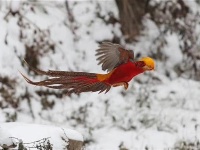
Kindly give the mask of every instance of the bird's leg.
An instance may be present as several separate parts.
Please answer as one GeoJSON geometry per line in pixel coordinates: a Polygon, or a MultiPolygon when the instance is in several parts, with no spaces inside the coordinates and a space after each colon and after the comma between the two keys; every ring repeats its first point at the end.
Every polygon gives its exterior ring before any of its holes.
{"type": "Polygon", "coordinates": [[[127,82],[119,82],[121,83],[116,83],[111,86],[115,87],[120,86],[124,86],[124,89],[127,90],[129,85],[127,82]]]}
{"type": "Polygon", "coordinates": [[[129,85],[128,82],[124,82],[124,89],[127,90],[129,85]]]}

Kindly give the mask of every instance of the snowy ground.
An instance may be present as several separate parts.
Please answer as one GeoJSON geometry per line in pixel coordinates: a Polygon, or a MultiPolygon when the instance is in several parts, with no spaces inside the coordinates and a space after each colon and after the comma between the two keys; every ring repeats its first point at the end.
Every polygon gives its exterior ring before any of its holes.
{"type": "MultiPolygon", "coordinates": [[[[94,150],[145,149],[145,148],[154,149],[180,148],[184,146],[189,146],[197,147],[200,139],[200,133],[199,129],[200,119],[200,82],[190,78],[177,75],[173,69],[177,64],[181,63],[184,57],[180,48],[180,43],[179,36],[174,33],[168,33],[166,37],[167,44],[163,49],[163,53],[167,61],[157,60],[156,71],[143,74],[131,81],[129,89],[126,91],[121,87],[114,88],[106,94],[88,93],[84,93],[78,96],[74,94],[70,97],[60,95],[59,91],[28,85],[20,75],[18,70],[29,75],[31,79],[38,80],[43,79],[46,77],[37,76],[26,67],[22,65],[23,59],[28,58],[28,62],[32,61],[31,63],[42,69],[83,71],[92,72],[103,72],[97,64],[95,56],[95,50],[98,46],[98,42],[107,40],[112,41],[114,37],[121,37],[121,43],[125,43],[121,32],[119,23],[109,23],[109,15],[118,18],[118,11],[114,1],[100,1],[69,1],[69,6],[70,14],[66,9],[64,2],[26,2],[25,5],[16,1],[11,3],[6,1],[0,1],[0,94],[0,124],[9,121],[53,125],[63,128],[71,128],[79,132],[83,135],[86,150],[94,150]],[[14,17],[11,13],[16,13],[14,17]],[[169,74],[165,73],[170,70],[169,74]]],[[[136,54],[140,53],[143,57],[155,53],[150,48],[153,42],[159,34],[160,31],[153,21],[147,17],[144,20],[144,32],[137,42],[125,46],[134,49],[136,54]]],[[[197,13],[198,7],[193,3],[188,2],[191,7],[195,5],[197,9],[193,9],[193,13],[197,13]]],[[[196,28],[198,34],[200,26],[199,23],[196,28]]],[[[30,133],[27,138],[32,138],[30,133]]],[[[10,133],[12,136],[12,129],[10,133]]]]}
{"type": "Polygon", "coordinates": [[[34,124],[16,123],[1,123],[0,128],[0,145],[4,144],[8,146],[12,146],[16,149],[20,147],[17,147],[21,141],[23,144],[26,148],[36,149],[40,147],[42,148],[46,146],[47,150],[49,145],[49,150],[51,146],[54,149],[66,149],[69,144],[69,139],[79,141],[83,141],[83,137],[78,132],[74,130],[51,126],[34,124]]]}

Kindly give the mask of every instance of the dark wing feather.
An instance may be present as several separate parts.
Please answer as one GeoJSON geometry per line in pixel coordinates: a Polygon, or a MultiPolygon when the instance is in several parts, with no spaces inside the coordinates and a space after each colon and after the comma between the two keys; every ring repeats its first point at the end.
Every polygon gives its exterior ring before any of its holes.
{"type": "Polygon", "coordinates": [[[110,71],[122,64],[128,62],[129,60],[133,61],[134,57],[134,55],[133,51],[124,49],[121,45],[112,43],[110,42],[102,42],[104,43],[100,44],[99,49],[96,50],[97,61],[99,61],[98,65],[102,64],[102,70],[105,70],[110,71]]]}

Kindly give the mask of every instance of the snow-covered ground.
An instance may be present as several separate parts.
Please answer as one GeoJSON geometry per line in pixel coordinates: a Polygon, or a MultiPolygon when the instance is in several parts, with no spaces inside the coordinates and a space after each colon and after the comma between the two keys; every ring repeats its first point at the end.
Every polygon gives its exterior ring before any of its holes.
{"type": "MultiPolygon", "coordinates": [[[[126,149],[130,150],[137,149],[163,149],[187,146],[190,144],[194,147],[198,145],[200,138],[199,123],[200,125],[200,82],[187,76],[177,74],[174,68],[184,60],[185,56],[180,47],[182,43],[178,34],[168,32],[165,37],[165,45],[162,50],[164,50],[156,56],[156,71],[143,74],[131,81],[129,89],[126,91],[121,87],[117,87],[110,90],[107,94],[89,93],[85,93],[78,95],[73,95],[70,97],[61,95],[60,91],[47,89],[42,87],[38,87],[27,84],[21,76],[18,70],[29,75],[31,79],[36,80],[44,79],[45,77],[37,76],[32,72],[22,63],[24,58],[35,67],[45,70],[71,70],[76,71],[99,72],[103,73],[95,58],[95,51],[98,47],[98,43],[104,41],[112,41],[115,36],[121,39],[121,43],[125,43],[121,32],[119,23],[110,23],[109,20],[110,15],[116,18],[119,17],[118,10],[114,0],[104,1],[69,1],[67,10],[64,2],[51,2],[39,1],[41,2],[0,1],[0,108],[0,127],[10,130],[6,136],[16,136],[16,138],[33,141],[36,140],[33,133],[39,129],[34,127],[34,125],[30,127],[31,133],[26,137],[18,137],[17,130],[17,125],[12,131],[4,122],[12,121],[36,124],[44,124],[57,126],[60,134],[62,128],[68,128],[76,130],[83,135],[86,150],[113,150],[126,149]],[[161,54],[165,59],[158,59],[161,54]]],[[[143,56],[155,55],[158,51],[153,49],[156,44],[155,40],[157,39],[163,27],[158,27],[147,15],[143,20],[144,28],[141,35],[136,42],[124,46],[134,49],[136,54],[143,56]]],[[[191,8],[191,14],[195,14],[199,11],[197,3],[187,1],[188,8],[191,8]],[[196,5],[196,10],[192,7],[196,5]]],[[[200,31],[200,25],[196,24],[196,31],[197,35],[200,31]]],[[[29,126],[25,126],[24,130],[28,130],[29,126]]],[[[42,135],[39,136],[37,140],[41,139],[42,135]]],[[[48,137],[44,133],[44,138],[48,137]]],[[[160,1],[152,1],[157,3],[160,1]]]]}
{"type": "Polygon", "coordinates": [[[13,146],[16,150],[18,145],[21,142],[23,142],[23,145],[28,148],[36,149],[40,147],[46,147],[48,150],[47,146],[51,147],[54,149],[65,149],[69,144],[69,139],[79,141],[83,141],[83,138],[81,134],[74,130],[51,126],[34,124],[17,123],[13,122],[14,123],[1,123],[0,128],[0,143],[1,147],[2,145],[13,146]]]}

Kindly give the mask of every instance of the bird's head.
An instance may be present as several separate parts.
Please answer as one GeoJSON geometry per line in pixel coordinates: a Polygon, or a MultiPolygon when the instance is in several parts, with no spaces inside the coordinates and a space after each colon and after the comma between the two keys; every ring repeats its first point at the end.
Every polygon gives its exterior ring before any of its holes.
{"type": "Polygon", "coordinates": [[[142,68],[146,71],[155,70],[155,62],[152,58],[148,57],[144,57],[139,60],[141,61],[145,64],[144,65],[142,68]]]}

